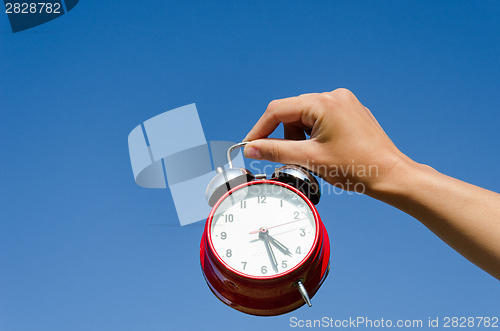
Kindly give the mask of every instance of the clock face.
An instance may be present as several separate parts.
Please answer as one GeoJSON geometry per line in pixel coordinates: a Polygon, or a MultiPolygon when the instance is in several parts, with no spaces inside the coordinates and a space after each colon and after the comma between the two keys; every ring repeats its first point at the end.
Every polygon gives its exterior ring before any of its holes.
{"type": "Polygon", "coordinates": [[[254,277],[266,277],[280,275],[289,271],[301,263],[312,249],[316,239],[316,221],[313,213],[307,202],[299,195],[287,187],[277,184],[265,183],[243,186],[226,197],[218,206],[214,213],[209,233],[209,237],[218,256],[226,265],[240,273],[254,277]]]}

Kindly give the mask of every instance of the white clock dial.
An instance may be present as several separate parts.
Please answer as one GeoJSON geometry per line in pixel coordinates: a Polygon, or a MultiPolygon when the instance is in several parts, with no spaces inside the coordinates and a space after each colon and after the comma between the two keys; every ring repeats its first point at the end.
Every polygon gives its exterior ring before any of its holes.
{"type": "Polygon", "coordinates": [[[210,229],[210,237],[217,255],[230,267],[245,275],[262,277],[279,275],[292,269],[302,262],[312,248],[314,243],[316,232],[316,222],[312,211],[304,199],[290,189],[277,184],[265,183],[259,184],[255,183],[242,188],[225,198],[218,207],[214,214],[210,229]]]}

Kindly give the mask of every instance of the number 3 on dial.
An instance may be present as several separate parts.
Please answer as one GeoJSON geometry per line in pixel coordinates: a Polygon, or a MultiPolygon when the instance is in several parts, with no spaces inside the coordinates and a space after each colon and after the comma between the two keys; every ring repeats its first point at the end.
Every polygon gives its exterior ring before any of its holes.
{"type": "Polygon", "coordinates": [[[314,216],[307,203],[294,192],[282,186],[266,184],[248,186],[244,199],[238,201],[236,193],[234,199],[225,199],[218,207],[216,212],[219,216],[213,219],[211,233],[220,233],[219,236],[212,237],[214,247],[220,258],[231,268],[237,271],[250,276],[272,276],[282,274],[292,269],[301,263],[308,251],[313,247],[316,231],[316,225],[314,216]]]}

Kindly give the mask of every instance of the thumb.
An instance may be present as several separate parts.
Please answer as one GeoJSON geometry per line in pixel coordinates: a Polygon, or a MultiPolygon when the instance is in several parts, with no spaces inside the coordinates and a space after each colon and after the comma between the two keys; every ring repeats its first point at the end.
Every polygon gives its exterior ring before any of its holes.
{"type": "Polygon", "coordinates": [[[307,160],[307,140],[294,140],[272,139],[259,139],[249,142],[244,149],[244,155],[248,158],[259,159],[286,164],[290,164],[303,165],[307,160]]]}

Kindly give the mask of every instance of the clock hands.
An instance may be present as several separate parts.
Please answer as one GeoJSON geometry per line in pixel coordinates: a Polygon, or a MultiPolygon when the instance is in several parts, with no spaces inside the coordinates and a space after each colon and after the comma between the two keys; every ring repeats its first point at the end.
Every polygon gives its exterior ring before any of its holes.
{"type": "Polygon", "coordinates": [[[285,255],[290,256],[292,255],[288,248],[276,239],[269,234],[269,228],[265,228],[263,227],[256,233],[259,233],[259,239],[255,240],[251,240],[254,241],[262,240],[267,241],[273,245],[285,255]]]}
{"type": "Polygon", "coordinates": [[[278,241],[273,237],[268,234],[268,236],[267,236],[270,243],[272,244],[285,255],[291,256],[291,253],[288,248],[278,241]]]}
{"type": "Polygon", "coordinates": [[[270,243],[270,239],[268,234],[268,230],[264,228],[260,228],[262,229],[259,232],[259,238],[263,240],[265,244],[266,250],[268,255],[274,271],[278,274],[278,264],[270,243]]]}

